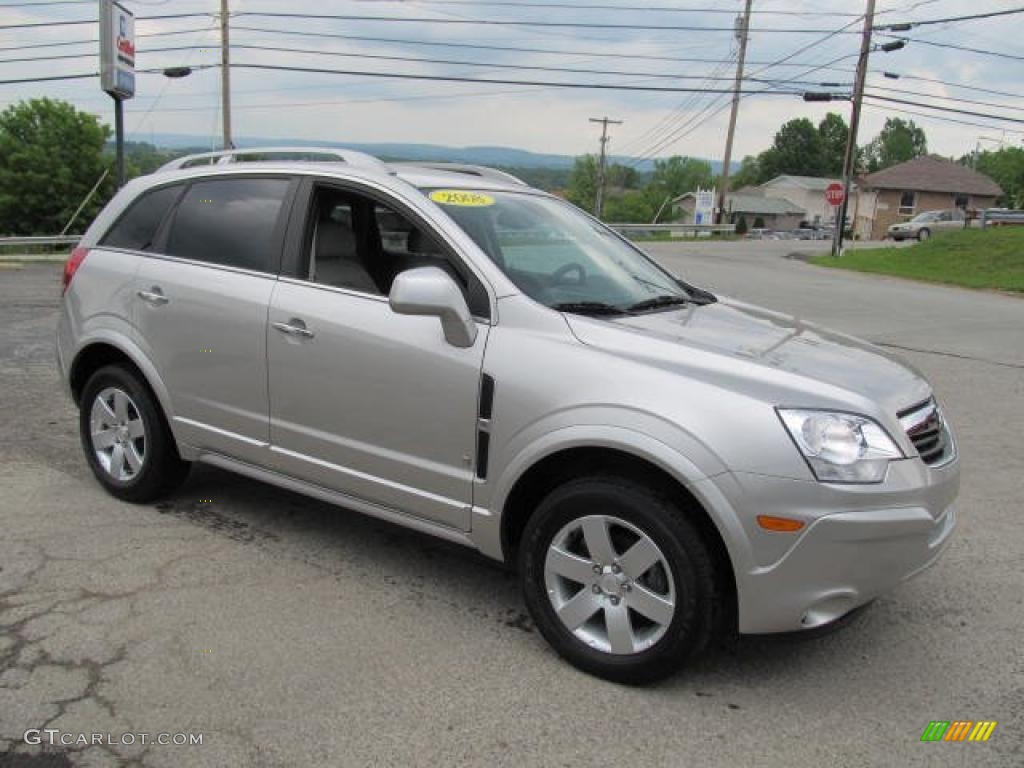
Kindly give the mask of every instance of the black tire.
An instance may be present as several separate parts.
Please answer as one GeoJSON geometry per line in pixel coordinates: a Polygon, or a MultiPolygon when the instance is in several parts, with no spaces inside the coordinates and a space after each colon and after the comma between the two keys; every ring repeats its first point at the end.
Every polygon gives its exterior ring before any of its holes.
{"type": "Polygon", "coordinates": [[[724,599],[711,554],[700,532],[678,501],[665,493],[628,478],[586,477],[569,481],[553,490],[540,504],[525,527],[520,549],[520,577],[527,607],[543,636],[562,657],[583,671],[614,682],[634,685],[649,683],[668,677],[707,647],[721,621],[716,606],[724,599]],[[557,533],[574,520],[596,514],[609,515],[632,524],[655,543],[667,562],[675,592],[675,612],[663,635],[650,647],[634,653],[616,654],[592,647],[576,636],[559,618],[549,597],[545,579],[545,562],[549,547],[557,533]]]}
{"type": "Polygon", "coordinates": [[[923,242],[929,239],[931,235],[929,228],[922,228],[917,235],[917,239],[919,242],[923,242]]]}
{"type": "Polygon", "coordinates": [[[80,404],[80,438],[87,462],[100,484],[115,497],[134,503],[145,503],[161,498],[178,487],[188,475],[190,464],[181,459],[174,440],[161,409],[147,385],[135,370],[123,365],[116,364],[100,368],[90,376],[83,389],[80,404]],[[115,388],[127,393],[144,427],[145,453],[141,467],[133,477],[124,480],[116,478],[102,466],[92,443],[90,423],[92,408],[99,394],[110,388],[115,388]]]}

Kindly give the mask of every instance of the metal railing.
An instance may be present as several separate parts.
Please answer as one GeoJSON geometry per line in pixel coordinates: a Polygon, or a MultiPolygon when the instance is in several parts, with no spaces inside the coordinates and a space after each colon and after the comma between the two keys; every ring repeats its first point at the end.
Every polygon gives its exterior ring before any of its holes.
{"type": "Polygon", "coordinates": [[[702,233],[717,234],[735,234],[735,224],[716,225],[675,223],[653,224],[627,223],[612,223],[607,225],[623,234],[639,232],[667,232],[672,233],[676,232],[696,235],[702,233]]]}
{"type": "Polygon", "coordinates": [[[20,236],[0,237],[0,248],[7,246],[17,247],[30,246],[62,246],[66,245],[75,246],[79,241],[81,236],[75,235],[63,235],[61,236],[20,236]]]}
{"type": "Polygon", "coordinates": [[[1024,210],[996,209],[986,209],[981,212],[980,219],[982,229],[991,226],[1013,225],[1024,226],[1024,210]]]}

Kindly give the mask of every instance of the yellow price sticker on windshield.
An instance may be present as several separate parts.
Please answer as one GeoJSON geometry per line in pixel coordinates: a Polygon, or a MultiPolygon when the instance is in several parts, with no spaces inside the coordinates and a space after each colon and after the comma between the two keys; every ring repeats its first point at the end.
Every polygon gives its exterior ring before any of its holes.
{"type": "Polygon", "coordinates": [[[495,201],[491,196],[485,194],[474,192],[458,190],[436,190],[430,193],[429,197],[432,201],[444,205],[470,207],[485,207],[494,205],[495,201]]]}

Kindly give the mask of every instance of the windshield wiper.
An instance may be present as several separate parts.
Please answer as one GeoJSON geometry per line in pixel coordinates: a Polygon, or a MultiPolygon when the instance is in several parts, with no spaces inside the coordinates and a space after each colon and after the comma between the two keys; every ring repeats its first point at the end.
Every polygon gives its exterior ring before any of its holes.
{"type": "Polygon", "coordinates": [[[626,314],[626,310],[620,307],[602,302],[588,301],[580,301],[578,302],[567,302],[551,305],[551,308],[557,311],[564,312],[588,315],[617,315],[626,314]]]}
{"type": "Polygon", "coordinates": [[[638,302],[628,307],[628,310],[632,312],[656,309],[666,307],[690,303],[690,299],[686,297],[678,295],[662,295],[638,302]]]}

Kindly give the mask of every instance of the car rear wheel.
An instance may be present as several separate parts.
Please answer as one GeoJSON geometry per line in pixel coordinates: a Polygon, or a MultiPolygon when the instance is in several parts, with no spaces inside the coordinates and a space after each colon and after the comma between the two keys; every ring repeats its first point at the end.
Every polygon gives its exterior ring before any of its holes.
{"type": "Polygon", "coordinates": [[[926,228],[923,228],[918,232],[917,237],[918,241],[922,242],[928,240],[931,235],[930,230],[926,228]]]}
{"type": "Polygon", "coordinates": [[[112,365],[97,370],[86,382],[80,401],[80,435],[84,451],[91,470],[106,490],[116,497],[133,502],[145,502],[158,498],[177,487],[186,478],[190,464],[181,460],[169,429],[153,396],[136,372],[124,366],[112,365]]]}
{"type": "Polygon", "coordinates": [[[524,530],[520,568],[523,589],[528,608],[542,634],[560,655],[584,671],[612,681],[639,685],[666,677],[707,645],[713,630],[717,582],[712,558],[701,534],[675,499],[627,478],[590,477],[571,481],[553,490],[541,503],[524,530]]]}

